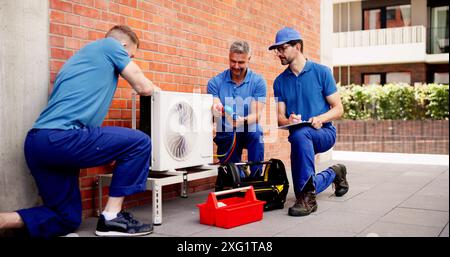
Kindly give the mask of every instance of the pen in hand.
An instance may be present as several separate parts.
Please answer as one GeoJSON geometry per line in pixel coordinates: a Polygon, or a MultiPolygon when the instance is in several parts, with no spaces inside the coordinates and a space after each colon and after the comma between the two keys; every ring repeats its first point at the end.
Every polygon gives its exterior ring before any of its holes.
{"type": "Polygon", "coordinates": [[[291,112],[291,114],[289,118],[292,124],[293,123],[297,123],[301,122],[301,115],[297,115],[293,112],[291,112]]]}

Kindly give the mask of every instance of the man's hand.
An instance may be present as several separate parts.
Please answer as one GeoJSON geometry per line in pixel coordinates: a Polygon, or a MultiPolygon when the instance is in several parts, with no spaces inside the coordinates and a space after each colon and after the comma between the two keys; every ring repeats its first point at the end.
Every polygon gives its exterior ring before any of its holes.
{"type": "Polygon", "coordinates": [[[311,124],[315,129],[319,129],[323,126],[323,122],[321,118],[317,117],[313,117],[309,119],[309,122],[311,122],[311,124]]]}
{"type": "Polygon", "coordinates": [[[234,126],[235,128],[243,126],[245,122],[245,118],[240,116],[238,116],[236,120],[233,124],[233,128],[234,126]]]}
{"type": "Polygon", "coordinates": [[[289,121],[291,124],[296,123],[297,123],[301,122],[301,115],[297,115],[293,113],[289,116],[289,121]]]}
{"type": "Polygon", "coordinates": [[[222,117],[222,115],[223,105],[220,103],[215,103],[217,104],[213,104],[212,108],[212,112],[214,117],[222,117]]]}
{"type": "Polygon", "coordinates": [[[236,116],[234,121],[232,116],[227,113],[225,113],[225,117],[229,123],[230,124],[232,124],[233,128],[235,128],[243,126],[245,121],[245,118],[240,116],[236,116]]]}
{"type": "Polygon", "coordinates": [[[159,87],[153,84],[153,89],[152,94],[156,92],[162,91],[163,90],[159,87]]]}

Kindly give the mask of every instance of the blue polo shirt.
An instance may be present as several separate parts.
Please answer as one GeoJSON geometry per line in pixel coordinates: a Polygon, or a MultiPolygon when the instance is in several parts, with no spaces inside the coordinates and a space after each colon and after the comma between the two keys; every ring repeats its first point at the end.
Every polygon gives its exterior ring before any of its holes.
{"type": "Polygon", "coordinates": [[[66,62],[58,74],[47,106],[40,115],[32,128],[62,129],[64,130],[85,127],[97,127],[101,125],[107,113],[116,89],[119,75],[130,61],[130,57],[118,40],[111,38],[105,38],[88,44],[82,48],[66,62]]]}
{"type": "MultiPolygon", "coordinates": [[[[250,113],[251,101],[257,101],[265,103],[266,99],[266,94],[267,88],[266,83],[262,76],[255,73],[250,69],[247,69],[247,73],[243,82],[238,86],[231,78],[231,71],[228,69],[209,80],[208,85],[208,93],[220,99],[223,106],[227,105],[233,108],[235,113],[240,116],[245,117],[250,113]]],[[[223,117],[222,122],[223,123],[217,122],[217,131],[222,131],[222,123],[225,124],[225,131],[229,132],[233,131],[232,125],[223,117]]],[[[258,128],[261,132],[261,126],[255,127],[255,123],[249,124],[248,131],[254,131],[258,128]]],[[[238,127],[237,131],[240,131],[238,127]]]]}
{"type": "Polygon", "coordinates": [[[307,120],[312,117],[317,116],[326,112],[331,108],[326,100],[326,97],[338,91],[337,89],[335,81],[330,69],[326,66],[312,62],[308,60],[299,75],[297,76],[291,71],[289,67],[274,80],[274,94],[276,102],[284,102],[286,106],[286,117],[289,117],[291,113],[301,114],[302,120],[307,120]]]}

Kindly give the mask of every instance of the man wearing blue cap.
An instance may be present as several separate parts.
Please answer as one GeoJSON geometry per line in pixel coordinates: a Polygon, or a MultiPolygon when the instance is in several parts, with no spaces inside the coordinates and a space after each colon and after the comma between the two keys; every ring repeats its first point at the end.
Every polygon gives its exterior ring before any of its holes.
{"type": "Polygon", "coordinates": [[[277,103],[278,117],[278,125],[281,126],[308,120],[312,125],[293,126],[289,130],[289,141],[291,145],[291,159],[292,175],[296,200],[295,204],[289,209],[289,216],[305,216],[317,210],[316,194],[320,193],[333,183],[335,187],[335,195],[339,197],[347,193],[349,187],[346,177],[346,167],[341,164],[334,165],[315,175],[315,154],[324,152],[332,148],[336,139],[336,130],[331,121],[341,118],[343,111],[343,107],[331,70],[326,66],[307,60],[303,54],[303,41],[299,32],[290,27],[286,27],[277,32],[274,44],[268,50],[273,50],[283,65],[288,65],[288,68],[277,77],[274,82],[274,95],[277,103]]]}
{"type": "MultiPolygon", "coordinates": [[[[212,110],[217,122],[216,136],[213,141],[217,144],[217,151],[220,162],[230,162],[235,163],[240,162],[243,149],[247,147],[248,153],[248,160],[252,162],[264,161],[264,149],[262,128],[258,123],[261,114],[265,105],[266,91],[266,83],[262,76],[249,69],[248,67],[251,56],[250,45],[245,41],[236,41],[231,44],[229,52],[229,68],[211,79],[208,83],[208,93],[213,95],[214,103],[212,110]]],[[[241,177],[248,176],[257,176],[261,171],[262,165],[252,165],[250,168],[250,174],[245,174],[241,169],[241,177]]]]}

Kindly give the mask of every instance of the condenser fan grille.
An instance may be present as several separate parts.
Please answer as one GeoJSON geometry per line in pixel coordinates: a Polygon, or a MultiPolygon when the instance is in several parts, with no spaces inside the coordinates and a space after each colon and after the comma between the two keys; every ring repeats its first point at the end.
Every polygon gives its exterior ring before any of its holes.
{"type": "Polygon", "coordinates": [[[193,148],[195,143],[196,138],[196,134],[194,132],[195,126],[194,111],[192,107],[186,102],[180,102],[173,105],[169,110],[167,119],[168,119],[166,130],[166,138],[165,140],[167,149],[169,153],[174,159],[179,160],[184,160],[189,154],[193,148]]]}

